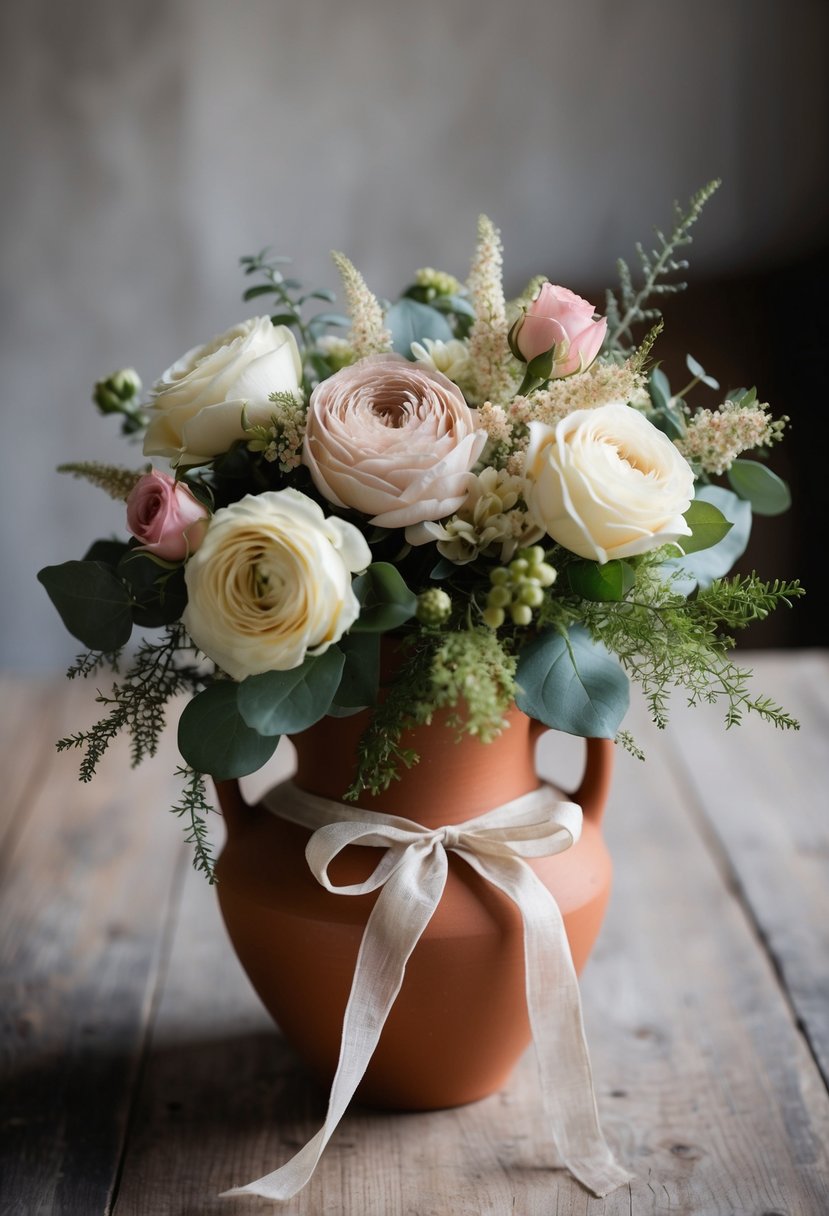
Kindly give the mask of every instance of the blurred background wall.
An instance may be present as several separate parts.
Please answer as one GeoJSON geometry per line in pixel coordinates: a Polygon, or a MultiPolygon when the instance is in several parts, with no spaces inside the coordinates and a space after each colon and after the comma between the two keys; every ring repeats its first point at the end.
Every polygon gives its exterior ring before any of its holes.
{"type": "MultiPolygon", "coordinates": [[[[817,381],[826,275],[829,5],[823,0],[513,0],[503,7],[476,0],[424,0],[404,6],[387,0],[234,0],[3,0],[0,30],[2,287],[0,337],[2,596],[0,600],[0,666],[20,670],[59,668],[77,651],[33,577],[39,566],[82,555],[89,539],[123,530],[122,509],[94,488],[51,473],[60,460],[96,458],[137,465],[141,459],[88,404],[93,380],[123,365],[135,365],[147,384],[181,353],[256,309],[241,305],[237,256],[268,244],[295,257],[297,273],[308,284],[336,286],[327,250],[345,249],[380,295],[393,295],[422,264],[466,274],[479,210],[491,214],[504,233],[508,290],[539,271],[600,303],[619,254],[634,259],[633,242],[670,223],[670,206],[716,175],[725,181],[696,231],[688,295],[669,300],[659,353],[678,377],[688,349],[727,385],[752,383],[796,424],[774,467],[794,482],[795,512],[764,524],[746,560],[765,574],[808,575],[822,466],[811,418],[823,414],[826,391],[817,381]]],[[[752,644],[811,644],[826,639],[815,595],[782,622],[750,637],[752,644]]]]}

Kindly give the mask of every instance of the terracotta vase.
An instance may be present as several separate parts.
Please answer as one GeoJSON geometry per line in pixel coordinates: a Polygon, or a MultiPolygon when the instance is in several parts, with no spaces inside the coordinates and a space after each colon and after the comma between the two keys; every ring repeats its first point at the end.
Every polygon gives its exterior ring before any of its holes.
{"type": "MultiPolygon", "coordinates": [[[[514,904],[450,852],[448,884],[434,916],[410,960],[406,976],[358,1095],[368,1104],[405,1110],[434,1109],[471,1102],[500,1089],[531,1038],[525,1002],[522,923],[514,904]]],[[[236,782],[217,784],[229,836],[217,866],[219,900],[225,923],[239,958],[263,1002],[286,1037],[323,1082],[330,1082],[336,1067],[343,1017],[364,925],[377,895],[345,896],[327,893],[311,875],[303,855],[309,831],[283,821],[264,808],[245,805],[236,782]]],[[[405,741],[422,759],[379,797],[361,796],[360,806],[402,816],[431,828],[464,821],[536,788],[535,741],[545,728],[513,709],[509,729],[487,746],[468,736],[456,742],[456,732],[437,723],[411,732],[405,741]]],[[[531,862],[561,907],[577,970],[582,967],[597,936],[609,894],[611,863],[599,829],[612,771],[613,743],[589,739],[582,786],[570,797],[584,808],[584,828],[580,841],[565,853],[531,862]]],[[[352,779],[357,742],[366,720],[361,714],[347,719],[326,719],[294,738],[298,754],[297,785],[311,792],[338,800],[352,779]]],[[[363,882],[378,862],[377,849],[352,846],[330,867],[336,884],[363,882]]]]}

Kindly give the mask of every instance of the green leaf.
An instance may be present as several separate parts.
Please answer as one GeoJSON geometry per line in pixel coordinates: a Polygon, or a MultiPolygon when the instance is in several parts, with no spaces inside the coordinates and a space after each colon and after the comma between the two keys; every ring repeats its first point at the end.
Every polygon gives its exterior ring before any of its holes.
{"type": "Polygon", "coordinates": [[[698,587],[707,588],[714,580],[725,576],[745,550],[750,536],[752,517],[750,504],[723,487],[708,485],[696,487],[696,501],[711,502],[733,526],[719,542],[710,548],[667,561],[659,568],[669,575],[681,570],[681,577],[672,579],[671,588],[678,594],[689,595],[698,587]]]}
{"type": "Polygon", "coordinates": [[[334,698],[334,708],[341,709],[360,708],[375,705],[379,684],[380,658],[380,639],[379,634],[349,634],[340,639],[339,646],[346,658],[339,686],[334,698]]]}
{"type": "Polygon", "coordinates": [[[670,403],[671,393],[669,381],[665,373],[659,368],[654,368],[651,372],[648,384],[649,394],[655,409],[660,410],[668,410],[670,403]]]}
{"type": "Polygon", "coordinates": [[[84,556],[83,561],[88,562],[97,561],[114,568],[129,549],[128,543],[115,540],[95,540],[84,556]]]}
{"type": "Polygon", "coordinates": [[[109,566],[97,561],[71,561],[42,569],[37,576],[47,592],[68,631],[89,649],[111,653],[123,647],[129,639],[132,628],[131,606],[129,593],[109,566]]]}
{"type": "Polygon", "coordinates": [[[331,646],[320,656],[308,656],[300,666],[286,671],[271,671],[247,677],[238,687],[238,709],[245,723],[263,736],[298,733],[321,719],[332,703],[340,681],[346,657],[336,646],[331,646]]]}
{"type": "Polygon", "coordinates": [[[695,497],[684,517],[691,530],[691,536],[681,536],[677,542],[686,554],[710,548],[720,542],[727,534],[733,526],[716,506],[695,497]]]}
{"type": "Polygon", "coordinates": [[[170,565],[136,549],[130,549],[118,565],[117,573],[129,591],[133,601],[132,611],[134,624],[152,629],[179,620],[187,604],[187,595],[183,564],[170,565]]]}
{"type": "Polygon", "coordinates": [[[592,561],[580,561],[572,563],[567,569],[570,586],[574,593],[589,601],[606,602],[611,601],[615,602],[623,600],[635,583],[635,572],[628,562],[622,560],[614,559],[602,565],[592,561]]]}
{"type": "Polygon", "coordinates": [[[689,354],[686,357],[686,366],[693,376],[698,378],[701,382],[714,389],[719,388],[719,382],[708,374],[698,361],[689,354]]]}
{"type": "Polygon", "coordinates": [[[245,290],[242,297],[243,301],[249,301],[267,294],[273,294],[275,290],[274,286],[269,284],[263,285],[256,285],[245,290]]]}
{"type": "Polygon", "coordinates": [[[474,320],[476,315],[474,308],[468,298],[458,295],[443,295],[435,297],[432,303],[432,307],[442,312],[451,312],[458,316],[463,316],[474,320]]]}
{"type": "Polygon", "coordinates": [[[555,630],[542,633],[520,651],[516,677],[519,688],[515,703],[526,714],[552,728],[583,737],[614,738],[630,703],[628,679],[615,657],[579,627],[570,627],[568,639],[555,630]]]}
{"type": "Polygon", "coordinates": [[[178,744],[180,752],[188,765],[198,772],[209,774],[217,780],[226,780],[243,776],[259,769],[272,755],[279,741],[278,737],[264,737],[245,723],[240,714],[237,703],[238,684],[228,681],[212,684],[188,703],[181,716],[178,727],[178,744]]]}
{"type": "Polygon", "coordinates": [[[408,298],[403,298],[393,305],[388,311],[385,317],[385,323],[392,336],[393,350],[411,360],[413,359],[411,348],[412,341],[422,343],[425,338],[450,342],[454,336],[452,329],[443,315],[434,308],[408,298]]]}
{"type": "Polygon", "coordinates": [[[284,312],[270,316],[271,323],[275,326],[282,325],[287,326],[291,326],[297,323],[298,317],[296,313],[284,312]]]}
{"type": "Polygon", "coordinates": [[[774,516],[784,512],[791,506],[791,495],[788,485],[766,466],[756,461],[741,459],[736,459],[732,465],[728,475],[731,486],[740,497],[749,501],[755,513],[766,516],[774,516]]]}
{"type": "Polygon", "coordinates": [[[395,566],[384,562],[371,563],[366,571],[353,580],[352,587],[362,607],[359,619],[351,626],[351,633],[367,633],[383,632],[396,628],[415,615],[418,599],[409,589],[395,566]]]}

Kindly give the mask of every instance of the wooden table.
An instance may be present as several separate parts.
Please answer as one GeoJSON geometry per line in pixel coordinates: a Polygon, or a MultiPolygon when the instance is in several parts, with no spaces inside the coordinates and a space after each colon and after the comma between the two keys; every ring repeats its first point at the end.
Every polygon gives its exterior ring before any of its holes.
{"type": "MultiPolygon", "coordinates": [[[[638,705],[628,721],[647,754],[646,764],[621,755],[606,823],[617,879],[606,925],[582,981],[601,1117],[609,1139],[637,1178],[604,1201],[594,1200],[567,1176],[550,1171],[531,1052],[504,1093],[472,1106],[438,1113],[390,1116],[356,1108],[346,1117],[310,1186],[282,1211],[380,1216],[647,1213],[825,1216],[829,1211],[829,822],[829,657],[825,654],[754,655],[758,686],[801,717],[803,730],[785,735],[753,719],[726,733],[718,711],[677,709],[670,731],[659,736],[638,705]]],[[[94,714],[88,685],[5,679],[3,697],[0,928],[3,1052],[0,1068],[0,1211],[4,1216],[256,1214],[280,1209],[257,1198],[219,1200],[218,1192],[261,1175],[286,1159],[320,1124],[325,1103],[261,1009],[226,940],[212,888],[192,869],[179,824],[165,809],[178,794],[172,740],[156,760],[130,774],[123,746],[114,748],[93,785],[75,782],[76,756],[55,754],[52,740],[94,714]]],[[[579,760],[570,744],[547,737],[541,769],[574,781],[579,760]]],[[[248,786],[253,795],[272,774],[248,786]]]]}

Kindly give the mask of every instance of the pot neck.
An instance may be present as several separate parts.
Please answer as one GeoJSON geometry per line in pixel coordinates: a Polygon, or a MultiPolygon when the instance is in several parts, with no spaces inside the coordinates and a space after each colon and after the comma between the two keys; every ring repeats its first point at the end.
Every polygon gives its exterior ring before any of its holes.
{"type": "MultiPolygon", "coordinates": [[[[410,819],[429,829],[462,822],[537,788],[540,783],[535,771],[534,756],[537,725],[514,708],[508,714],[509,728],[487,745],[471,736],[459,734],[436,715],[433,724],[408,731],[402,743],[421,757],[405,774],[405,780],[393,782],[389,788],[376,796],[363,789],[354,806],[410,819]]],[[[345,719],[325,719],[293,738],[298,762],[294,782],[305,791],[340,802],[355,777],[357,746],[368,716],[361,714],[345,719]]]]}

